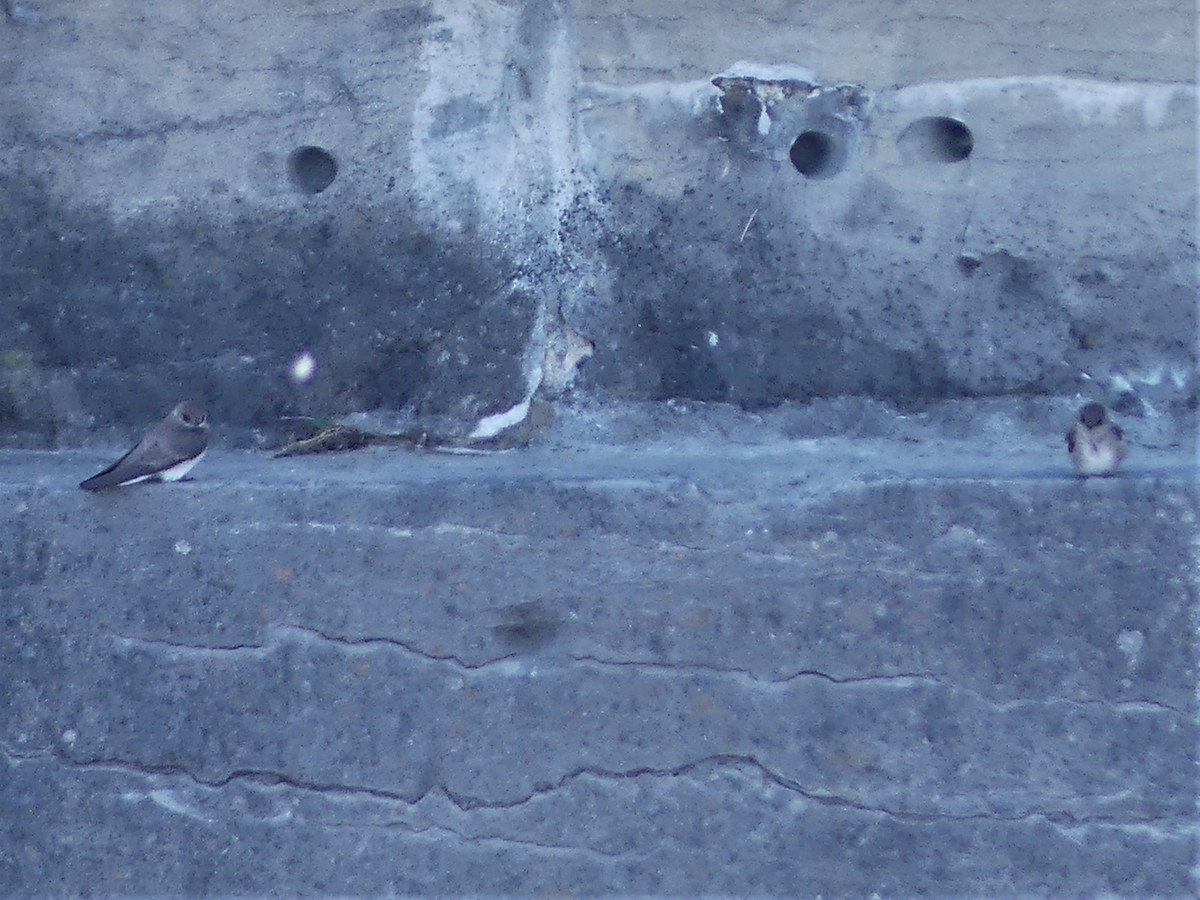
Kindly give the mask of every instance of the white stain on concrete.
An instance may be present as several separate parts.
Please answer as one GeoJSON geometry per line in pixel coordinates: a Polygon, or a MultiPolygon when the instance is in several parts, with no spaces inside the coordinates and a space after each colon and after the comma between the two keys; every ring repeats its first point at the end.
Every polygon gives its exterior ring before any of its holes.
{"type": "Polygon", "coordinates": [[[508,410],[481,418],[470,435],[471,439],[485,439],[495,436],[504,430],[522,422],[528,414],[531,401],[528,397],[508,410]]]}
{"type": "Polygon", "coordinates": [[[1117,645],[1118,649],[1126,659],[1127,668],[1131,670],[1136,668],[1145,640],[1143,633],[1136,630],[1122,630],[1117,637],[1117,645]]]}
{"type": "Polygon", "coordinates": [[[945,114],[961,114],[975,102],[1001,97],[1021,104],[1033,93],[1051,92],[1066,112],[1084,125],[1115,125],[1126,110],[1140,108],[1144,126],[1157,129],[1165,123],[1169,104],[1177,95],[1196,99],[1195,85],[1180,83],[1122,83],[1058,76],[1023,77],[980,78],[917,84],[901,88],[892,95],[891,102],[899,108],[920,109],[942,108],[945,114]]]}

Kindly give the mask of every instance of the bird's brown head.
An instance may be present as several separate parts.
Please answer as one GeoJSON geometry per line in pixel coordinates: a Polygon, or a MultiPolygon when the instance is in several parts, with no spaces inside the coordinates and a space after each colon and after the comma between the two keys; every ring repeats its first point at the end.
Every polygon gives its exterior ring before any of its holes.
{"type": "Polygon", "coordinates": [[[1101,403],[1092,402],[1083,406],[1079,413],[1079,419],[1082,424],[1089,428],[1094,428],[1104,423],[1107,417],[1106,409],[1101,403]]]}
{"type": "Polygon", "coordinates": [[[177,405],[172,412],[173,417],[181,424],[189,428],[207,428],[207,411],[203,405],[193,400],[187,400],[177,405]]]}

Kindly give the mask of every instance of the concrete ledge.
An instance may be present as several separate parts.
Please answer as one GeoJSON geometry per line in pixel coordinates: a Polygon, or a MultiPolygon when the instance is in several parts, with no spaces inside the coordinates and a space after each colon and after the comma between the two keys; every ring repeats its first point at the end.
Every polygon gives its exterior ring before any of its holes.
{"type": "Polygon", "coordinates": [[[635,448],[550,446],[483,457],[383,451],[283,460],[217,449],[188,482],[88,496],[73,485],[106,459],[105,453],[0,453],[0,584],[4,585],[0,723],[0,888],[5,894],[513,892],[751,893],[1182,894],[1195,890],[1195,465],[1186,451],[1142,449],[1117,479],[1076,481],[1046,444],[1028,440],[1002,453],[986,442],[823,439],[725,444],[660,436],[635,448]]]}

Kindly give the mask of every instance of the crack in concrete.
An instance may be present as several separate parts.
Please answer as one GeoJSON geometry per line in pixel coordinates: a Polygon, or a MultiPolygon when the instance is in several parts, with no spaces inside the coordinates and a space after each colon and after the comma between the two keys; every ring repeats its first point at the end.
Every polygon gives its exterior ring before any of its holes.
{"type": "Polygon", "coordinates": [[[165,648],[182,654],[205,655],[234,654],[242,653],[258,655],[265,655],[273,648],[273,644],[259,644],[251,643],[199,645],[173,641],[163,638],[149,638],[112,632],[109,637],[116,645],[127,648],[165,648]]]}
{"type": "MultiPolygon", "coordinates": [[[[289,637],[300,642],[320,641],[354,649],[390,648],[399,650],[427,662],[449,663],[464,670],[474,672],[517,660],[522,655],[515,652],[473,663],[453,654],[430,653],[397,638],[372,636],[353,638],[330,634],[314,627],[291,624],[277,624],[266,628],[270,639],[263,644],[195,645],[162,639],[113,634],[115,642],[129,646],[163,647],[177,652],[207,655],[244,653],[264,656],[283,644],[289,637]]],[[[938,673],[920,672],[837,676],[816,670],[800,670],[775,678],[761,676],[747,669],[694,662],[661,662],[645,660],[614,660],[586,655],[572,654],[567,657],[574,663],[604,668],[629,668],[669,674],[703,673],[745,680],[752,686],[781,685],[806,677],[816,678],[840,685],[883,683],[903,688],[922,681],[943,685],[938,673]]]]}
{"type": "MultiPolygon", "coordinates": [[[[707,767],[741,769],[750,769],[764,781],[817,804],[917,823],[954,822],[1019,822],[1039,818],[1056,827],[1062,827],[1054,818],[1068,818],[1076,822],[1084,820],[1066,811],[1027,810],[1008,815],[986,812],[954,814],[921,812],[871,804],[827,792],[806,788],[798,782],[774,771],[750,754],[713,754],[697,760],[669,768],[642,767],[621,771],[608,770],[595,767],[580,767],[516,800],[496,802],[486,802],[456,795],[444,786],[440,788],[453,803],[465,812],[476,808],[503,809],[519,807],[538,797],[559,791],[575,780],[586,777],[602,780],[623,781],[645,777],[660,778],[688,777],[707,767]]],[[[1152,827],[1157,823],[1172,823],[1172,819],[1154,818],[1120,819],[1096,816],[1086,820],[1118,827],[1152,827]]]]}
{"type": "Polygon", "coordinates": [[[442,826],[447,831],[458,836],[463,842],[483,844],[497,844],[504,847],[517,847],[534,850],[545,853],[573,855],[582,854],[599,857],[606,860],[623,859],[636,860],[649,858],[653,853],[639,853],[611,851],[589,846],[553,844],[532,840],[525,840],[497,835],[466,835],[454,829],[442,826]]]}
{"type": "Polygon", "coordinates": [[[449,663],[467,671],[476,671],[501,664],[509,663],[520,655],[514,652],[475,663],[469,662],[454,654],[437,654],[422,650],[414,645],[393,637],[370,637],[352,638],[330,634],[310,626],[288,624],[275,626],[272,630],[283,634],[294,633],[306,636],[309,641],[313,639],[347,647],[371,649],[381,647],[398,649],[426,661],[449,663]]]}
{"type": "Polygon", "coordinates": [[[916,683],[927,682],[942,685],[939,674],[927,672],[906,672],[843,676],[837,676],[817,670],[809,669],[798,670],[778,677],[763,677],[748,669],[687,661],[681,662],[664,662],[644,660],[614,660],[585,655],[570,655],[571,661],[603,667],[644,669],[653,672],[684,673],[689,672],[729,676],[750,681],[754,685],[783,685],[802,678],[815,678],[841,685],[850,685],[868,683],[886,683],[898,687],[906,687],[916,683]]]}
{"type": "Polygon", "coordinates": [[[512,663],[520,654],[515,652],[473,663],[453,654],[438,654],[425,651],[410,643],[393,637],[348,637],[330,634],[314,627],[287,623],[269,625],[266,629],[268,639],[264,644],[198,645],[176,642],[161,638],[146,638],[113,633],[114,642],[128,646],[162,647],[179,653],[203,655],[237,654],[266,655],[289,641],[296,643],[325,642],[356,651],[368,652],[380,648],[388,648],[402,651],[425,662],[447,663],[464,670],[473,672],[499,665],[512,663]]]}
{"type": "MultiPolygon", "coordinates": [[[[933,685],[974,698],[979,703],[1004,713],[1025,707],[1062,705],[1083,708],[1096,707],[1119,713],[1168,714],[1191,721],[1193,714],[1166,702],[1142,698],[1125,700],[1083,699],[1064,697],[993,699],[976,688],[950,683],[946,673],[924,671],[838,675],[814,669],[801,669],[777,676],[764,676],[746,668],[724,666],[694,661],[666,661],[604,658],[586,654],[569,654],[566,658],[573,663],[604,669],[632,669],[665,676],[705,674],[735,679],[754,689],[784,686],[800,679],[811,678],[842,686],[879,685],[901,689],[921,685],[933,685]]],[[[199,655],[240,654],[266,656],[289,640],[298,643],[324,642],[356,651],[369,652],[381,648],[399,650],[424,662],[449,664],[467,672],[480,672],[496,666],[519,666],[522,653],[514,652],[472,663],[455,654],[433,654],[409,642],[392,637],[376,636],[350,637],[334,635],[311,626],[282,623],[267,627],[268,641],[260,644],[195,645],[158,638],[111,634],[115,643],[129,647],[162,647],[178,653],[199,655]]]]}
{"type": "Polygon", "coordinates": [[[219,790],[239,782],[271,787],[280,786],[298,791],[323,795],[365,798],[415,805],[436,786],[411,795],[398,791],[361,785],[349,785],[313,781],[292,776],[273,770],[244,768],[234,769],[219,777],[206,778],[182,765],[170,763],[159,764],[133,761],[116,757],[77,757],[59,748],[52,747],[34,754],[17,754],[0,744],[0,751],[12,761],[53,760],[70,767],[86,770],[111,770],[148,778],[159,777],[172,777],[181,778],[201,787],[219,790]]]}
{"type": "Polygon", "coordinates": [[[1031,705],[1063,705],[1075,707],[1101,707],[1122,713],[1135,712],[1155,714],[1165,713],[1192,720],[1194,716],[1177,707],[1161,701],[1142,699],[1125,700],[1079,699],[1065,697],[1029,698],[1019,698],[1001,701],[991,700],[975,689],[962,687],[954,689],[975,697],[1002,712],[1031,705]]]}
{"type": "Polygon", "coordinates": [[[50,748],[42,748],[35,752],[25,752],[17,750],[6,744],[0,743],[0,753],[10,761],[16,763],[35,760],[48,757],[50,753],[50,748]]]}
{"type": "Polygon", "coordinates": [[[325,823],[322,827],[357,831],[364,830],[387,830],[398,829],[417,837],[424,837],[432,833],[449,836],[468,844],[486,845],[495,844],[505,847],[514,847],[555,854],[585,854],[609,860],[616,859],[645,859],[653,854],[613,851],[580,845],[553,844],[529,839],[522,839],[495,834],[471,834],[438,822],[423,827],[398,819],[370,822],[347,822],[325,823]]]}
{"type": "MultiPolygon", "coordinates": [[[[986,812],[959,813],[927,812],[871,804],[828,792],[811,789],[763,764],[751,754],[713,754],[672,767],[641,766],[626,770],[613,770],[583,765],[514,799],[494,801],[462,794],[439,784],[411,795],[383,788],[312,781],[269,770],[238,769],[218,778],[205,778],[178,764],[153,764],[106,757],[76,758],[55,747],[32,754],[18,753],[0,743],[0,753],[15,763],[47,758],[71,767],[87,770],[113,770],[143,777],[179,777],[205,788],[217,790],[242,782],[327,796],[379,800],[415,808],[428,796],[439,792],[460,811],[517,809],[537,799],[564,790],[569,784],[583,778],[619,782],[647,778],[688,778],[707,768],[738,771],[750,770],[762,781],[818,804],[915,823],[959,822],[1020,822],[1038,818],[1063,831],[1093,827],[1152,829],[1161,836],[1163,826],[1178,825],[1175,819],[1160,817],[1119,818],[1111,815],[1080,816],[1066,810],[1031,809],[1009,814],[986,812]]],[[[569,848],[484,835],[483,840],[495,840],[555,850],[606,853],[588,848],[569,848]]],[[[1195,822],[1184,825],[1182,832],[1200,832],[1195,822]]],[[[466,840],[480,840],[436,824],[466,840]]]]}

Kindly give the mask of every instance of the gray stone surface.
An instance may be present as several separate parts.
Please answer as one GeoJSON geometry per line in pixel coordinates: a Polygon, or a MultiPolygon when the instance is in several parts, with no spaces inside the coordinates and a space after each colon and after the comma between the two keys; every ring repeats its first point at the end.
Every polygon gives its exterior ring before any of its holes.
{"type": "Polygon", "coordinates": [[[281,434],[280,416],[387,409],[428,430],[457,437],[520,419],[533,395],[552,400],[574,386],[613,398],[722,400],[753,409],[811,397],[868,396],[905,404],[962,396],[1069,394],[1096,386],[1173,384],[1179,402],[1194,405],[1196,163],[1195,9],[1174,0],[1143,5],[1134,17],[1117,1],[1051,10],[1028,0],[986,10],[973,3],[689,4],[471,0],[434,4],[345,0],[317,5],[247,3],[235,10],[175,2],[84,5],[57,0],[12,0],[1,7],[0,47],[0,261],[0,442],[7,446],[77,446],[101,434],[128,433],[187,394],[202,394],[239,445],[261,446],[281,434]],[[317,357],[316,377],[297,385],[287,366],[302,351],[317,357]]]}
{"type": "Polygon", "coordinates": [[[0,723],[0,890],[7,895],[97,893],[641,893],[1182,895],[1196,891],[1196,504],[1194,448],[1140,446],[1116,479],[1074,479],[1057,435],[1038,434],[1036,417],[997,410],[947,439],[954,410],[907,422],[859,409],[864,433],[892,424],[890,437],[806,437],[805,409],[763,419],[716,406],[581,411],[560,420],[539,447],[478,457],[385,450],[286,460],[217,449],[185,483],[88,495],[73,484],[107,459],[103,452],[0,453],[0,581],[4,586],[0,723]]]}
{"type": "Polygon", "coordinates": [[[612,226],[606,250],[612,303],[571,300],[567,318],[597,343],[586,379],[618,394],[650,398],[680,396],[731,401],[753,409],[791,398],[861,394],[910,403],[914,398],[1074,391],[1086,380],[1123,372],[1137,380],[1161,364],[1182,381],[1192,367],[1196,293],[1194,257],[1192,189],[1195,154],[1194,89],[1184,85],[1117,85],[1064,77],[978,79],[890,88],[811,85],[815,75],[743,64],[713,85],[587,86],[583,128],[598,144],[619,133],[621,146],[596,156],[612,226]],[[945,116],[968,127],[974,148],[965,161],[935,159],[937,148],[902,142],[914,122],[945,116]],[[826,136],[830,156],[813,178],[800,175],[790,159],[794,140],[809,133],[826,136]],[[1169,174],[1143,161],[1161,154],[1169,174]]]}
{"type": "Polygon", "coordinates": [[[840,4],[506,0],[214,4],[0,0],[0,895],[576,893],[1176,896],[1197,894],[1196,491],[1196,17],[1193,3],[908,2],[840,4]],[[74,488],[186,394],[208,402],[214,446],[191,482],[90,496],[74,488]],[[468,442],[495,435],[523,449],[475,456],[376,450],[274,461],[263,452],[296,426],[293,417],[332,418],[468,442]],[[1134,449],[1120,478],[1080,482],[1069,475],[1060,435],[1083,398],[1111,404],[1134,449]],[[300,378],[292,362],[308,353],[316,373],[300,378]]]}

